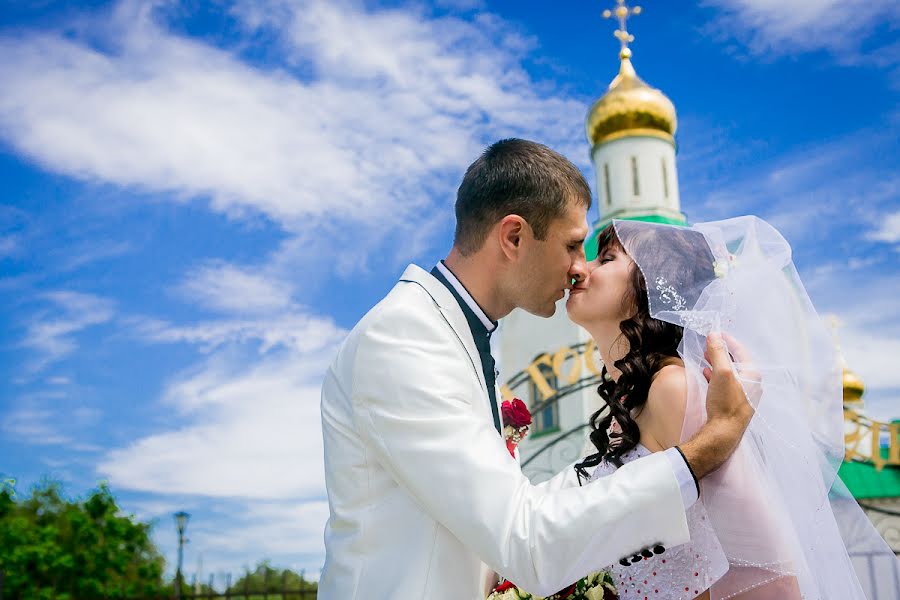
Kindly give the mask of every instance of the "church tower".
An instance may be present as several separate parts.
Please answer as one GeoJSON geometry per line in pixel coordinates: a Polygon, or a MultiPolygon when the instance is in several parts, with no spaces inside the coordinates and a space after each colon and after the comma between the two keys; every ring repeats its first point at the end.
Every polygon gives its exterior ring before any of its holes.
{"type": "MultiPolygon", "coordinates": [[[[620,40],[620,66],[618,75],[611,82],[606,93],[595,102],[588,112],[585,127],[595,173],[599,218],[594,227],[594,235],[615,219],[634,219],[673,224],[686,224],[686,216],[681,212],[675,156],[676,152],[675,134],[677,123],[675,107],[667,96],[638,77],[631,61],[632,52],[628,44],[635,38],[626,29],[627,17],[641,13],[640,6],[629,7],[619,0],[616,7],[603,13],[604,18],[616,18],[620,24],[614,35],[620,40]]],[[[589,247],[588,257],[593,258],[589,247]]]]}

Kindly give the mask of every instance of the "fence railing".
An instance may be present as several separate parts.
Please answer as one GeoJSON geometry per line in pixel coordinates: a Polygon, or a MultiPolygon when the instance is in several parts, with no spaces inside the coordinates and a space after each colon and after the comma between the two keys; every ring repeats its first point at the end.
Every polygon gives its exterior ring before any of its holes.
{"type": "Polygon", "coordinates": [[[304,580],[298,581],[288,581],[287,573],[283,573],[281,577],[269,577],[268,571],[257,576],[261,581],[250,582],[251,575],[243,575],[243,580],[233,585],[231,574],[225,577],[224,585],[217,590],[215,576],[210,576],[207,583],[199,584],[197,577],[193,578],[190,585],[184,584],[180,595],[173,589],[161,590],[157,593],[146,595],[123,595],[110,593],[93,596],[80,595],[65,591],[49,590],[45,588],[20,591],[5,590],[5,579],[4,572],[0,570],[0,600],[30,600],[35,597],[55,599],[82,600],[273,600],[315,600],[317,596],[317,583],[304,580]]]}

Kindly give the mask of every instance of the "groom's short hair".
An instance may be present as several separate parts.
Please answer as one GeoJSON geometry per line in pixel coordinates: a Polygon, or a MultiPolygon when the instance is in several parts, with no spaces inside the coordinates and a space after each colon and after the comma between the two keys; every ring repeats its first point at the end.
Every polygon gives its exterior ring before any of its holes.
{"type": "Polygon", "coordinates": [[[469,166],[459,187],[455,206],[456,224],[454,244],[463,255],[470,255],[481,248],[490,229],[507,214],[520,215],[531,227],[537,239],[544,240],[552,221],[563,216],[570,203],[575,202],[590,208],[591,198],[589,186],[578,168],[562,155],[541,144],[526,140],[512,138],[498,141],[487,148],[479,158],[469,166]]]}

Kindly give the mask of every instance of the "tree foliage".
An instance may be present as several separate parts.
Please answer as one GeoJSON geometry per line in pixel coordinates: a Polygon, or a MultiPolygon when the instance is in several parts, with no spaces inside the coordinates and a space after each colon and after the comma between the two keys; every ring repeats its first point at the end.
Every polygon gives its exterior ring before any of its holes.
{"type": "Polygon", "coordinates": [[[310,591],[317,590],[317,582],[306,580],[303,575],[287,569],[273,568],[268,561],[263,561],[252,571],[248,572],[231,585],[228,591],[232,593],[249,593],[253,594],[281,592],[285,590],[296,591],[310,591]]]}
{"type": "Polygon", "coordinates": [[[5,575],[3,598],[22,598],[70,600],[78,598],[118,598],[154,594],[161,590],[164,560],[150,539],[150,525],[139,522],[132,516],[123,516],[107,485],[101,485],[84,500],[66,500],[58,483],[46,481],[33,489],[29,497],[19,500],[8,486],[0,490],[0,569],[5,575]]]}

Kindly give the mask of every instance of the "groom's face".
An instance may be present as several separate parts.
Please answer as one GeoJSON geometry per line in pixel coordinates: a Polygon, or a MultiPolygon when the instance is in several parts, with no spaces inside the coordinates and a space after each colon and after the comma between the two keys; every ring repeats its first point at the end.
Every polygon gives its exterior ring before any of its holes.
{"type": "Polygon", "coordinates": [[[586,206],[571,201],[565,214],[552,222],[543,241],[532,238],[519,266],[518,275],[521,285],[517,293],[517,305],[527,311],[538,316],[549,317],[554,314],[557,302],[565,296],[566,290],[570,289],[572,279],[583,280],[586,276],[586,263],[583,244],[588,231],[586,216],[586,206]]]}

